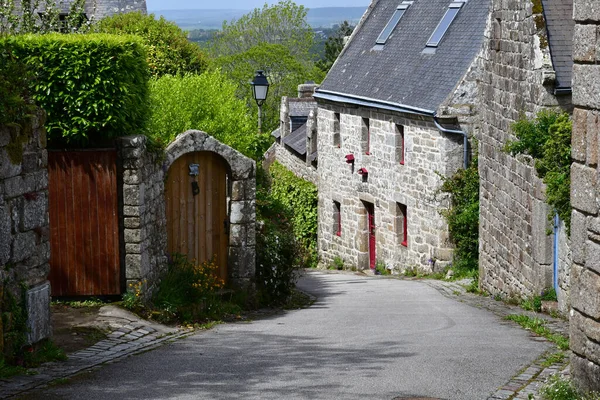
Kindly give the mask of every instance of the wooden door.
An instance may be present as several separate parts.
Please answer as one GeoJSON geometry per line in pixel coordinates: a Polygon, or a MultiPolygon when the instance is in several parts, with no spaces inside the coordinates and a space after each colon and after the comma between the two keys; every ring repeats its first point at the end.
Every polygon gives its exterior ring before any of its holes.
{"type": "Polygon", "coordinates": [[[369,260],[370,268],[374,269],[376,265],[376,244],[375,227],[375,223],[374,206],[370,203],[366,203],[367,215],[368,220],[369,250],[369,260]]]}
{"type": "Polygon", "coordinates": [[[196,152],[185,154],[173,163],[168,172],[166,187],[168,249],[170,253],[179,253],[187,256],[189,260],[193,260],[197,263],[207,261],[214,257],[216,263],[219,267],[218,277],[227,281],[228,221],[227,186],[227,163],[217,154],[210,152],[196,152]]]}
{"type": "Polygon", "coordinates": [[[119,233],[116,150],[75,151],[50,151],[48,155],[50,240],[51,252],[49,277],[52,289],[52,296],[117,295],[122,293],[119,233]]]}

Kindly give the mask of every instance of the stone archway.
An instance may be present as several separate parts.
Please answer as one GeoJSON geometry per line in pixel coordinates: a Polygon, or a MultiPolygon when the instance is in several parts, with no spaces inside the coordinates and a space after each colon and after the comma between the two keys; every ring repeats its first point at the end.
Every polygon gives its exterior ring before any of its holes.
{"type": "Polygon", "coordinates": [[[229,183],[229,205],[228,216],[229,234],[227,246],[227,280],[233,285],[239,288],[250,289],[255,272],[255,222],[256,218],[255,201],[256,193],[255,162],[232,148],[221,143],[204,132],[191,130],[177,136],[174,142],[169,145],[166,150],[166,158],[162,168],[166,173],[182,156],[204,152],[214,153],[224,160],[228,167],[229,183]]]}

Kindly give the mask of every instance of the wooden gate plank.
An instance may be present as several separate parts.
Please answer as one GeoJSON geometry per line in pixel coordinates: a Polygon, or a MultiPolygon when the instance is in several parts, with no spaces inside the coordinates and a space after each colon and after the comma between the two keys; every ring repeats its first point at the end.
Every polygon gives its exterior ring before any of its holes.
{"type": "Polygon", "coordinates": [[[49,152],[49,201],[51,232],[51,270],[52,296],[101,295],[121,294],[121,269],[119,251],[118,210],[116,163],[116,150],[111,151],[49,152]]]}

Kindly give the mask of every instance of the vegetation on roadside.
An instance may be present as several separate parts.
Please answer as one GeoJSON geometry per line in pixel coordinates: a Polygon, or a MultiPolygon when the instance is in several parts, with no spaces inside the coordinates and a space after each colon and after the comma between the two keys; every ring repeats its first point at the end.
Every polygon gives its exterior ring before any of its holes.
{"type": "Polygon", "coordinates": [[[570,196],[571,137],[572,133],[572,121],[567,113],[550,110],[544,110],[539,112],[535,118],[531,120],[524,117],[511,126],[517,139],[506,143],[505,151],[512,155],[525,154],[533,158],[536,172],[546,185],[546,201],[551,207],[548,217],[549,222],[553,220],[556,213],[565,224],[568,234],[570,234],[571,211],[570,196]]]}
{"type": "Polygon", "coordinates": [[[519,304],[524,310],[531,311],[541,312],[542,308],[542,301],[557,301],[557,294],[555,288],[550,288],[542,291],[540,295],[522,299],[519,304]]]}
{"type": "Polygon", "coordinates": [[[513,321],[517,323],[522,327],[535,333],[540,336],[544,337],[557,345],[560,350],[569,350],[569,337],[554,333],[547,327],[547,321],[543,319],[535,317],[531,317],[523,314],[512,314],[505,317],[505,319],[513,321]]]}
{"type": "Polygon", "coordinates": [[[600,392],[583,393],[578,390],[570,379],[565,379],[558,375],[553,375],[541,389],[540,391],[543,400],[600,400],[600,392]]]}
{"type": "Polygon", "coordinates": [[[479,185],[478,160],[476,155],[467,169],[460,169],[451,177],[441,177],[443,182],[439,192],[444,193],[448,196],[450,204],[449,208],[441,212],[448,224],[450,239],[455,246],[452,265],[453,279],[468,277],[478,280],[479,241],[479,185]]]}
{"type": "Polygon", "coordinates": [[[305,267],[316,267],[318,262],[317,245],[318,196],[317,187],[312,183],[296,176],[279,163],[275,162],[271,166],[269,170],[271,184],[269,193],[271,198],[283,206],[290,217],[291,226],[296,240],[300,244],[301,257],[300,264],[305,267]]]}

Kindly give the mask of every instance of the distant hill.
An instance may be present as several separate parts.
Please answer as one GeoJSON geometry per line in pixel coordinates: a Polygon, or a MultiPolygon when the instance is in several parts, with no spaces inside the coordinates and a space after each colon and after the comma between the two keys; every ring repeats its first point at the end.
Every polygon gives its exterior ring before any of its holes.
{"type": "MultiPolygon", "coordinates": [[[[199,10],[162,10],[153,12],[156,15],[162,15],[168,20],[173,21],[183,29],[187,30],[198,29],[220,29],[224,20],[230,21],[239,18],[252,10],[199,10]]],[[[308,10],[307,21],[313,28],[324,27],[330,27],[345,20],[349,21],[352,25],[356,25],[359,21],[367,7],[335,7],[313,8],[308,10]]]]}

